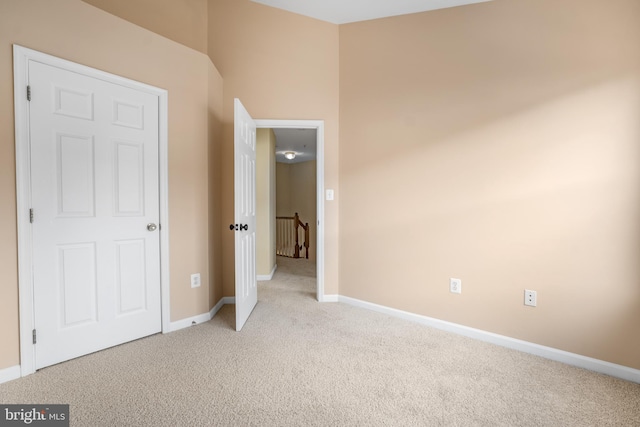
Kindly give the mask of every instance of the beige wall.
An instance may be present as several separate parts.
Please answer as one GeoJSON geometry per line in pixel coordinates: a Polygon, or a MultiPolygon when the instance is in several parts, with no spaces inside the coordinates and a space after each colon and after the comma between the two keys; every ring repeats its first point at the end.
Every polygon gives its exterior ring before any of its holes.
{"type": "Polygon", "coordinates": [[[340,294],[640,369],[640,263],[640,9],[637,0],[497,1],[433,12],[340,26],[340,222],[347,225],[340,232],[340,294]],[[538,291],[538,308],[523,305],[524,288],[538,291]],[[462,295],[448,293],[448,278],[462,278],[462,295]]]}
{"type": "Polygon", "coordinates": [[[221,272],[209,278],[210,249],[221,251],[220,243],[209,243],[210,221],[219,229],[219,208],[210,203],[209,191],[219,198],[219,177],[212,169],[219,168],[219,160],[214,159],[220,148],[222,78],[206,55],[169,40],[77,0],[23,0],[0,3],[0,128],[0,236],[0,343],[0,369],[19,364],[15,182],[15,151],[14,146],[12,44],[17,44],[169,90],[169,155],[171,310],[171,321],[208,312],[212,305],[211,292],[221,296],[221,272]],[[200,271],[203,282],[212,285],[190,289],[189,275],[200,271]]]}
{"type": "Polygon", "coordinates": [[[279,162],[276,165],[276,215],[286,217],[292,216],[294,212],[291,203],[291,169],[290,164],[279,162]]]}
{"type": "Polygon", "coordinates": [[[208,64],[208,123],[209,127],[208,144],[209,155],[208,160],[208,168],[209,186],[208,190],[209,210],[209,283],[210,287],[209,302],[209,310],[223,298],[222,277],[222,233],[227,231],[222,224],[221,193],[222,195],[221,174],[222,157],[221,153],[222,147],[223,95],[223,79],[213,64],[209,59],[208,64]]]}
{"type": "MultiPolygon", "coordinates": [[[[338,26],[265,6],[246,0],[209,0],[209,55],[224,78],[224,137],[223,158],[231,159],[233,155],[233,98],[240,98],[250,114],[256,119],[302,119],[325,120],[325,181],[327,188],[334,188],[338,193],[338,59],[338,26]]],[[[338,201],[327,202],[325,209],[326,242],[325,291],[329,294],[338,294],[338,201]]],[[[234,295],[234,276],[233,233],[223,233],[224,258],[223,263],[224,295],[234,295]]],[[[233,222],[233,162],[224,162],[222,167],[223,193],[223,223],[233,222]]]]}
{"type": "Polygon", "coordinates": [[[257,225],[256,236],[256,266],[258,275],[269,275],[273,270],[276,264],[275,218],[276,214],[276,167],[275,154],[276,138],[273,129],[261,128],[256,131],[256,218],[257,225]]]}
{"type": "Polygon", "coordinates": [[[204,53],[207,53],[207,0],[82,0],[110,13],[170,39],[204,53]]]}

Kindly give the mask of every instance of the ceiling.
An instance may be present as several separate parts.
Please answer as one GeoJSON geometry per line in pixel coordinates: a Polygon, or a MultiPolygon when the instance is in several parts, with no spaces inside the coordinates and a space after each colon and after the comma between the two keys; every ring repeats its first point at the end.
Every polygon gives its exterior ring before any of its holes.
{"type": "Polygon", "coordinates": [[[316,129],[305,129],[273,128],[276,138],[276,162],[285,163],[296,163],[308,161],[316,159],[316,129]],[[284,153],[288,151],[296,152],[296,157],[291,160],[285,158],[284,153]]]}
{"type": "Polygon", "coordinates": [[[251,0],[255,2],[336,24],[342,24],[421,12],[489,1],[492,0],[303,0],[251,0]]]}

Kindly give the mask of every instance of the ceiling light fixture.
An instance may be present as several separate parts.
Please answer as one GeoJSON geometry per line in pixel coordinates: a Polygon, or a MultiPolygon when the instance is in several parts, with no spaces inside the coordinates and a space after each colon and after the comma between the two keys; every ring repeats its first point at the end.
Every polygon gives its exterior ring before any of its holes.
{"type": "Polygon", "coordinates": [[[284,156],[289,160],[293,160],[296,156],[296,153],[291,151],[286,151],[288,152],[284,152],[284,156]]]}

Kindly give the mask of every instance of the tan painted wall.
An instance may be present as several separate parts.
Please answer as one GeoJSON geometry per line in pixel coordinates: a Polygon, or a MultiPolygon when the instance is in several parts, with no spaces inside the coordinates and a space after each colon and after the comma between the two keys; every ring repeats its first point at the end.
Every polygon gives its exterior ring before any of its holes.
{"type": "Polygon", "coordinates": [[[209,157],[208,162],[209,186],[208,190],[209,210],[209,283],[210,287],[209,302],[209,310],[223,298],[222,277],[222,233],[226,231],[221,224],[222,219],[221,198],[222,190],[221,179],[222,151],[223,91],[223,79],[213,64],[209,59],[208,64],[208,75],[209,79],[208,86],[208,122],[209,128],[208,143],[209,157]]]}
{"type": "Polygon", "coordinates": [[[294,212],[292,211],[291,202],[291,169],[289,164],[278,162],[276,165],[276,216],[292,216],[294,212]]]}
{"type": "MultiPolygon", "coordinates": [[[[210,165],[219,167],[219,160],[214,159],[220,148],[222,78],[206,55],[159,36],[78,0],[23,0],[0,3],[0,144],[0,265],[0,369],[19,364],[16,221],[15,192],[15,143],[14,139],[12,47],[14,43],[165,89],[169,91],[169,160],[171,307],[171,321],[208,312],[211,307],[211,291],[221,296],[221,273],[209,278],[209,223],[219,221],[219,217],[209,199],[209,187],[219,196],[219,176],[213,173],[209,176],[210,165]],[[203,282],[213,285],[190,289],[189,274],[200,271],[203,282]]],[[[219,252],[221,245],[214,242],[211,247],[219,252]]]]}
{"type": "Polygon", "coordinates": [[[276,173],[277,193],[276,211],[278,216],[292,217],[297,212],[302,222],[310,224],[310,260],[316,260],[317,234],[317,228],[316,173],[317,163],[315,160],[306,162],[294,163],[277,163],[276,173]]]}
{"type": "MultiPolygon", "coordinates": [[[[256,119],[312,119],[325,121],[325,181],[327,188],[335,188],[338,195],[338,72],[338,26],[265,6],[246,0],[209,0],[209,55],[224,78],[224,137],[223,158],[233,158],[233,98],[240,98],[250,114],[256,119]]],[[[325,208],[326,244],[325,290],[327,294],[338,294],[338,200],[327,203],[325,208]]],[[[232,233],[225,233],[223,237],[224,256],[223,263],[224,295],[234,295],[234,262],[232,233]]],[[[223,162],[223,223],[231,223],[233,219],[233,162],[223,162]]]]}
{"type": "Polygon", "coordinates": [[[88,3],[135,24],[189,47],[204,53],[207,53],[207,0],[82,0],[88,3]]]}
{"type": "Polygon", "coordinates": [[[276,167],[275,154],[276,138],[273,129],[259,128],[256,134],[256,218],[257,225],[256,236],[256,266],[258,275],[269,275],[272,271],[276,264],[275,218],[276,214],[276,167]]]}
{"type": "Polygon", "coordinates": [[[640,369],[640,263],[640,2],[633,0],[519,0],[499,0],[470,6],[340,26],[340,221],[343,226],[340,235],[340,294],[640,369]],[[524,288],[538,291],[538,308],[528,308],[522,304],[524,288]],[[462,278],[462,295],[448,293],[448,278],[462,278]]]}

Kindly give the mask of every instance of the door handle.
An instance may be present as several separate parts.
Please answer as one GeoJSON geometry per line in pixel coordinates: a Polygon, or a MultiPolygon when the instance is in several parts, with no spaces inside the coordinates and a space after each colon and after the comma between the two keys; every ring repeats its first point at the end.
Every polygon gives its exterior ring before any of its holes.
{"type": "Polygon", "coordinates": [[[233,230],[237,231],[248,230],[248,224],[230,224],[229,229],[233,231],[233,230]]]}
{"type": "Polygon", "coordinates": [[[153,223],[149,223],[148,225],[147,223],[147,230],[151,232],[155,231],[157,229],[157,225],[153,223]]]}

